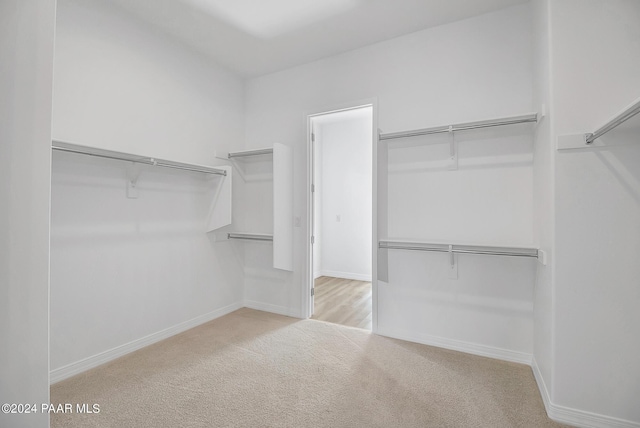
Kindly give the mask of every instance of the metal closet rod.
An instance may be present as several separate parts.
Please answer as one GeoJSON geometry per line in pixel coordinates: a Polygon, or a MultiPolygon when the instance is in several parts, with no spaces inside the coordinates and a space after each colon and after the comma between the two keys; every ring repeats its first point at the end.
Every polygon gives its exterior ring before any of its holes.
{"type": "Polygon", "coordinates": [[[85,146],[53,140],[52,143],[52,150],[86,155],[96,157],[139,163],[167,168],[185,170],[226,176],[227,172],[224,170],[206,166],[178,162],[141,156],[85,146]]]}
{"type": "Polygon", "coordinates": [[[444,133],[491,127],[502,126],[524,123],[534,123],[538,121],[538,117],[537,113],[530,113],[532,114],[502,118],[473,122],[462,123],[444,126],[405,131],[390,133],[381,133],[378,140],[386,140],[411,137],[425,135],[444,133]]]}
{"type": "Polygon", "coordinates": [[[270,154],[274,153],[272,148],[267,148],[269,149],[247,150],[249,151],[233,152],[228,154],[229,159],[233,158],[242,157],[253,156],[270,154]]]}
{"type": "Polygon", "coordinates": [[[238,233],[228,233],[227,236],[228,239],[240,239],[244,240],[265,241],[273,241],[273,235],[261,234],[238,233]]]}
{"type": "Polygon", "coordinates": [[[640,113],[640,99],[639,99],[629,107],[608,122],[604,125],[592,133],[585,134],[585,144],[591,144],[598,138],[620,125],[639,113],[640,113]]]}
{"type": "Polygon", "coordinates": [[[489,255],[508,256],[526,257],[539,258],[539,251],[534,248],[500,247],[494,246],[460,245],[441,244],[421,242],[387,241],[382,239],[379,243],[379,248],[388,249],[395,249],[421,251],[473,254],[489,255]]]}

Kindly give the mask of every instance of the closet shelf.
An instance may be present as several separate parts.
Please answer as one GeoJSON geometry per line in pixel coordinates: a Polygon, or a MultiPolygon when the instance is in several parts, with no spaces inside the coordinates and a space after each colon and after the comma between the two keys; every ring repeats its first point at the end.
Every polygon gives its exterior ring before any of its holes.
{"type": "MultiPolygon", "coordinates": [[[[217,168],[201,165],[178,162],[148,157],[127,153],[114,151],[53,140],[52,145],[52,150],[79,154],[97,157],[150,165],[222,176],[223,178],[215,181],[215,194],[212,200],[206,224],[206,231],[212,231],[231,224],[231,166],[217,168]]],[[[138,195],[137,184],[139,172],[127,170],[127,198],[136,199],[138,195]]]]}
{"type": "Polygon", "coordinates": [[[227,158],[230,159],[235,159],[248,157],[252,156],[267,155],[273,155],[273,148],[266,148],[264,149],[249,150],[245,151],[233,152],[228,153],[227,158]]]}
{"type": "MultiPolygon", "coordinates": [[[[267,191],[262,183],[272,180],[273,225],[272,234],[262,234],[231,232],[226,235],[227,239],[232,239],[254,241],[273,241],[273,267],[280,270],[293,271],[293,158],[291,149],[283,144],[274,143],[272,147],[228,153],[219,153],[215,156],[230,161],[246,185],[242,187],[245,192],[250,191],[256,182],[261,192],[267,191]],[[260,174],[247,174],[247,169],[257,165],[261,166],[260,174]],[[264,168],[270,171],[264,174],[264,168]],[[265,156],[262,158],[255,158],[259,156],[265,156]],[[241,160],[249,162],[237,162],[241,160]]],[[[259,216],[263,215],[263,207],[253,210],[259,216]]],[[[257,191],[254,186],[253,191],[257,191]]]]}
{"type": "Polygon", "coordinates": [[[639,113],[640,113],[640,98],[633,103],[607,122],[606,124],[602,126],[592,133],[585,134],[585,144],[589,145],[593,143],[594,141],[633,117],[639,113]]]}
{"type": "Polygon", "coordinates": [[[379,140],[387,140],[405,138],[418,136],[452,132],[476,129],[510,125],[525,123],[535,123],[539,121],[539,117],[537,113],[530,113],[523,115],[515,116],[463,123],[413,130],[389,133],[379,133],[379,140]]]}
{"type": "Polygon", "coordinates": [[[250,240],[257,241],[273,241],[273,235],[267,234],[260,234],[242,233],[232,232],[227,234],[227,239],[231,240],[232,239],[250,240]]]}
{"type": "Polygon", "coordinates": [[[417,251],[422,251],[471,254],[507,256],[542,258],[542,252],[536,248],[514,247],[490,246],[449,244],[422,242],[394,241],[384,240],[380,240],[378,245],[380,249],[393,249],[417,251]]]}
{"type": "Polygon", "coordinates": [[[114,151],[53,140],[52,143],[52,150],[86,155],[91,156],[132,162],[168,168],[192,171],[202,173],[226,176],[227,172],[226,170],[203,165],[185,163],[143,156],[127,153],[114,151]]]}
{"type": "Polygon", "coordinates": [[[561,135],[557,135],[556,146],[557,150],[567,150],[612,147],[621,145],[636,144],[638,140],[638,128],[640,128],[640,121],[636,120],[627,122],[636,116],[640,118],[640,98],[637,99],[613,117],[603,125],[591,133],[585,133],[561,135]],[[612,133],[606,138],[601,138],[610,132],[612,133]],[[617,132],[612,132],[617,128],[617,132]]]}

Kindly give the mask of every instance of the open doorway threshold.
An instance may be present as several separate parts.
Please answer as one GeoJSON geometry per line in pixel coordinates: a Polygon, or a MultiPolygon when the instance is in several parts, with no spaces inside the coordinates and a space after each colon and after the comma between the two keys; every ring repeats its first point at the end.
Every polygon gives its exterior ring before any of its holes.
{"type": "Polygon", "coordinates": [[[314,280],[315,294],[315,302],[313,319],[354,327],[372,330],[372,291],[371,282],[322,276],[314,280]]]}

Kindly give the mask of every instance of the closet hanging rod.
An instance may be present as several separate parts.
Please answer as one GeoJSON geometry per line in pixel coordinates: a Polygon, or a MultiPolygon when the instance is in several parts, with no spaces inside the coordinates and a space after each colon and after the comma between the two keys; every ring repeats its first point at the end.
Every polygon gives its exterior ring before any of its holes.
{"type": "Polygon", "coordinates": [[[229,153],[228,156],[229,159],[234,158],[241,157],[254,156],[271,154],[273,153],[273,149],[271,148],[267,148],[269,149],[247,150],[249,151],[233,152],[229,153]]]}
{"type": "Polygon", "coordinates": [[[585,135],[585,144],[591,144],[598,138],[630,119],[634,116],[640,113],[640,99],[634,102],[634,103],[612,119],[604,125],[593,132],[585,135]]]}
{"type": "Polygon", "coordinates": [[[386,241],[382,239],[379,243],[379,248],[384,249],[394,249],[420,251],[424,251],[452,253],[475,254],[488,255],[507,256],[526,257],[539,258],[539,251],[534,248],[500,247],[496,246],[460,245],[441,244],[420,242],[386,241]]]}
{"type": "Polygon", "coordinates": [[[227,172],[224,170],[202,165],[190,164],[154,158],[96,148],[53,140],[52,143],[52,150],[80,154],[97,157],[139,163],[167,168],[185,170],[203,173],[227,176],[227,172]]]}
{"type": "Polygon", "coordinates": [[[538,117],[537,113],[531,113],[525,115],[471,122],[428,128],[390,133],[381,133],[378,140],[386,140],[411,137],[425,135],[444,133],[467,130],[501,126],[518,124],[523,123],[534,123],[538,121],[538,117]]]}
{"type": "Polygon", "coordinates": [[[273,241],[273,235],[261,234],[236,233],[228,233],[227,236],[228,239],[240,239],[245,240],[266,241],[273,241]]]}

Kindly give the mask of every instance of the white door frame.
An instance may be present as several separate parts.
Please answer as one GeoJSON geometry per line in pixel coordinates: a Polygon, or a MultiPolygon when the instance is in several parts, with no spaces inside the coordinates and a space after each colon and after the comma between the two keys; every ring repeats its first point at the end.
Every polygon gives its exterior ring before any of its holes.
{"type": "Polygon", "coordinates": [[[372,204],[372,325],[372,332],[376,333],[378,329],[377,317],[378,311],[377,253],[378,243],[378,221],[377,194],[378,184],[377,179],[378,149],[378,106],[377,98],[372,98],[311,111],[305,114],[306,126],[306,143],[305,147],[307,154],[306,174],[307,178],[305,194],[307,216],[304,229],[305,237],[305,263],[304,276],[301,282],[302,310],[302,318],[309,318],[311,314],[311,290],[313,286],[314,279],[311,238],[313,234],[313,195],[311,191],[311,186],[313,182],[313,157],[311,137],[312,117],[369,106],[372,107],[372,204]]]}

